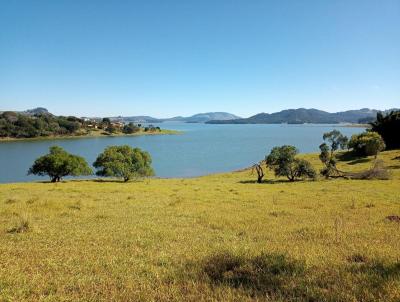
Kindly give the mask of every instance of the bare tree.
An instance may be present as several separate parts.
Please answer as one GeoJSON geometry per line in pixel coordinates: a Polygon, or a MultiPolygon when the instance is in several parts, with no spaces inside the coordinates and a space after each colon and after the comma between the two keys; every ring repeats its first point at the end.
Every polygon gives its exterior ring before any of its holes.
{"type": "Polygon", "coordinates": [[[264,176],[265,175],[262,167],[263,161],[260,162],[255,164],[254,163],[253,167],[252,172],[256,171],[257,175],[257,183],[262,183],[262,180],[264,176]]]}

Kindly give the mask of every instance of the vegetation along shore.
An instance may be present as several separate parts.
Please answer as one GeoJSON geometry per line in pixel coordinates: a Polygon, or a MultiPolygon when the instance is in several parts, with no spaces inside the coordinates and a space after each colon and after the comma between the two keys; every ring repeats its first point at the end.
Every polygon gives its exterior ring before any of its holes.
{"type": "Polygon", "coordinates": [[[162,134],[177,134],[179,131],[161,129],[160,127],[149,124],[143,125],[139,123],[114,121],[109,118],[80,118],[72,116],[56,116],[48,112],[43,108],[39,108],[40,110],[29,111],[28,113],[20,113],[11,111],[7,111],[0,114],[0,142],[5,141],[28,140],[84,138],[96,137],[149,135],[162,134]]]}

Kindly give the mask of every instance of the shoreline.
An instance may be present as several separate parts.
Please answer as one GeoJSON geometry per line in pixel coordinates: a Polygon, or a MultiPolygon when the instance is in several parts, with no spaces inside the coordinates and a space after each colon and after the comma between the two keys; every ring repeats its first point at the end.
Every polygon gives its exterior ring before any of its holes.
{"type": "MultiPolygon", "coordinates": [[[[140,178],[136,180],[132,180],[127,183],[139,182],[149,180],[165,180],[169,181],[184,180],[189,180],[206,178],[213,177],[219,177],[225,175],[231,175],[244,173],[251,172],[253,166],[250,166],[241,168],[227,171],[220,171],[212,172],[200,175],[188,176],[170,176],[172,177],[158,176],[157,175],[150,177],[140,178]]],[[[94,175],[91,177],[69,177],[62,179],[59,183],[79,183],[84,182],[107,183],[126,183],[120,179],[116,177],[101,177],[94,175]]],[[[0,187],[5,185],[26,184],[35,184],[52,183],[48,180],[48,176],[44,176],[43,179],[9,182],[0,182],[0,187]]],[[[314,158],[314,162],[318,168],[320,164],[318,157],[319,153],[317,152],[309,152],[305,153],[299,153],[299,158],[304,158],[309,160],[314,158]]],[[[359,157],[364,159],[366,164],[370,164],[373,160],[373,156],[368,156],[364,157],[359,157]]],[[[388,150],[380,153],[382,155],[392,154],[397,152],[400,150],[388,150]]],[[[349,161],[343,160],[338,162],[343,165],[347,165],[349,161]]]]}
{"type": "Polygon", "coordinates": [[[95,138],[118,137],[132,137],[136,136],[159,135],[171,135],[182,134],[182,131],[174,130],[168,130],[164,129],[156,132],[146,132],[142,131],[135,133],[130,134],[118,133],[108,135],[99,133],[94,133],[82,135],[50,136],[37,137],[27,138],[16,138],[10,137],[0,138],[0,143],[24,141],[34,141],[57,140],[78,139],[91,138],[95,138]]]}

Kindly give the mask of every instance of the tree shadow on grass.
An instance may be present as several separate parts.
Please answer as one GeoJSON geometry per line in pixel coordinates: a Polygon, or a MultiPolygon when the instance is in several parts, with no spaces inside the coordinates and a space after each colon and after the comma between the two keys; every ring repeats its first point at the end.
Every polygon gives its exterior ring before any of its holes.
{"type": "Polygon", "coordinates": [[[88,182],[105,183],[123,183],[125,182],[121,179],[106,179],[100,178],[100,179],[85,180],[83,180],[88,182]]]}
{"type": "Polygon", "coordinates": [[[387,296],[386,289],[387,291],[387,284],[394,281],[400,282],[400,263],[399,261],[391,263],[384,262],[380,260],[373,260],[371,261],[354,265],[350,267],[349,272],[353,275],[358,276],[357,278],[360,283],[360,287],[366,288],[370,291],[372,295],[379,296],[387,296]]]}
{"type": "Polygon", "coordinates": [[[366,163],[371,161],[371,159],[365,156],[361,156],[351,151],[346,152],[340,153],[336,155],[336,159],[337,159],[342,162],[347,162],[347,164],[352,165],[358,164],[361,163],[366,163]]]}
{"type": "Polygon", "coordinates": [[[359,158],[361,159],[354,160],[347,163],[349,165],[354,165],[362,163],[366,163],[372,161],[368,158],[359,158]]]}
{"type": "Polygon", "coordinates": [[[348,257],[348,263],[324,267],[305,267],[305,262],[291,258],[284,254],[276,253],[262,253],[256,256],[250,256],[242,254],[237,254],[227,251],[213,254],[206,257],[194,265],[200,269],[196,278],[208,283],[213,290],[217,288],[223,289],[228,287],[238,292],[233,295],[240,295],[244,294],[256,300],[289,301],[399,301],[400,295],[392,285],[400,283],[400,262],[382,261],[378,259],[370,259],[361,254],[354,254],[348,257]]]}
{"type": "Polygon", "coordinates": [[[336,156],[336,159],[343,162],[350,162],[347,164],[353,164],[369,162],[371,160],[367,157],[361,156],[351,151],[347,151],[347,152],[338,153],[336,156]]]}
{"type": "Polygon", "coordinates": [[[290,286],[295,283],[294,280],[304,275],[305,269],[304,263],[299,261],[290,259],[284,255],[275,253],[269,254],[264,253],[258,256],[253,257],[239,256],[226,252],[213,255],[205,259],[202,264],[203,271],[212,285],[219,286],[227,286],[244,290],[252,296],[262,296],[287,297],[295,295],[301,295],[301,286],[290,286]]]}
{"type": "Polygon", "coordinates": [[[293,181],[290,181],[286,179],[278,179],[274,180],[264,180],[260,183],[257,182],[257,180],[244,180],[238,181],[238,183],[243,184],[272,184],[293,183],[304,182],[307,180],[301,180],[301,179],[293,181]]]}
{"type": "MultiPolygon", "coordinates": [[[[400,169],[400,165],[392,165],[387,167],[390,169],[400,169]]],[[[400,160],[400,156],[397,156],[391,159],[391,160],[395,161],[400,160]]]]}

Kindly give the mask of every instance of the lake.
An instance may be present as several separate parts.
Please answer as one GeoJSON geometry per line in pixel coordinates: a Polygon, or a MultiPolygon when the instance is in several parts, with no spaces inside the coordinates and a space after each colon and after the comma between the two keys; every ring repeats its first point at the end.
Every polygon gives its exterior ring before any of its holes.
{"type": "Polygon", "coordinates": [[[284,124],[264,125],[217,125],[168,122],[157,125],[165,129],[179,130],[185,133],[177,135],[168,135],[87,138],[8,142],[0,142],[0,183],[48,179],[46,178],[26,175],[28,169],[36,158],[48,152],[48,148],[53,145],[58,145],[70,152],[84,157],[91,165],[102,150],[109,145],[121,145],[125,144],[135,147],[139,147],[149,152],[153,159],[153,166],[158,177],[193,177],[213,173],[230,171],[248,167],[265,157],[272,147],[287,144],[295,145],[302,152],[318,152],[323,133],[336,129],[348,136],[365,130],[361,128],[344,127],[336,125],[288,125],[284,124]]]}

